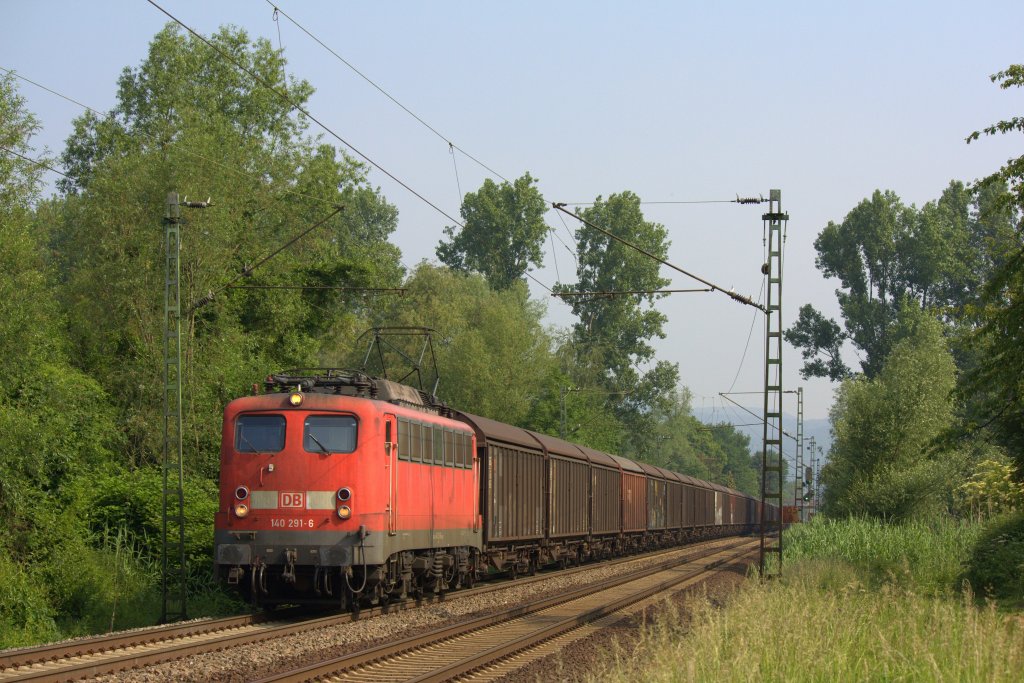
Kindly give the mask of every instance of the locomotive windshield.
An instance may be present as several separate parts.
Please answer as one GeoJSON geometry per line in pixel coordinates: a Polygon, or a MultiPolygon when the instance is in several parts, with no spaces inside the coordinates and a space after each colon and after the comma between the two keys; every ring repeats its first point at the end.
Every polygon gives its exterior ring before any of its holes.
{"type": "Polygon", "coordinates": [[[285,418],[280,415],[242,415],[237,419],[235,437],[235,451],[254,453],[279,452],[283,449],[285,437],[285,418]]]}
{"type": "Polygon", "coordinates": [[[356,447],[357,425],[355,418],[351,416],[339,415],[311,415],[305,418],[304,431],[304,451],[318,453],[352,453],[356,447]]]}

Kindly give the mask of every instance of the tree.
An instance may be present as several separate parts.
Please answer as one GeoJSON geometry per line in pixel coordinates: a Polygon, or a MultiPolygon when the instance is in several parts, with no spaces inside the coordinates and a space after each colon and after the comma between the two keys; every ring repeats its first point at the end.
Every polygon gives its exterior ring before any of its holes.
{"type": "Polygon", "coordinates": [[[833,515],[862,514],[886,518],[905,518],[928,514],[945,505],[955,483],[960,461],[955,454],[933,448],[933,442],[951,425],[953,418],[952,390],[955,384],[956,370],[939,322],[922,314],[908,336],[897,343],[877,375],[872,378],[862,375],[845,380],[841,385],[831,412],[833,443],[828,462],[820,474],[825,487],[824,508],[833,515]]]}
{"type": "MultiPolygon", "coordinates": [[[[678,366],[660,360],[642,374],[635,365],[653,360],[654,351],[648,340],[663,336],[664,315],[652,307],[658,296],[652,292],[670,283],[659,275],[660,263],[583,224],[576,231],[578,250],[577,284],[561,287],[562,291],[589,292],[641,291],[649,293],[637,295],[587,296],[572,297],[571,306],[578,320],[573,327],[572,347],[578,372],[593,374],[596,385],[608,390],[610,404],[623,424],[629,437],[620,450],[629,454],[640,454],[654,450],[651,410],[675,390],[678,380],[678,366]]],[[[667,255],[668,241],[665,226],[644,220],[638,195],[628,191],[605,198],[600,197],[580,214],[584,219],[662,258],[667,255]]]]}
{"type": "MultiPolygon", "coordinates": [[[[985,284],[979,304],[978,327],[967,337],[967,344],[974,353],[975,362],[968,368],[960,390],[961,397],[973,401],[973,414],[969,414],[968,431],[989,426],[1014,457],[1018,465],[1024,465],[1024,221],[1024,155],[1010,160],[997,171],[976,184],[978,194],[994,196],[987,215],[997,217],[1013,226],[1010,237],[1002,242],[1007,245],[1001,255],[1006,255],[994,264],[994,272],[985,284]]],[[[988,136],[1024,131],[1024,116],[1001,121],[970,135],[966,142],[976,141],[983,134],[988,136]]],[[[1013,65],[991,77],[1003,89],[1024,86],[1024,65],[1013,65]]]]}
{"type": "Polygon", "coordinates": [[[834,321],[825,317],[810,304],[806,304],[800,308],[798,318],[795,324],[784,332],[785,341],[800,349],[805,362],[804,366],[800,371],[801,376],[806,379],[812,377],[827,377],[833,381],[841,381],[851,375],[851,371],[841,358],[841,350],[843,343],[848,337],[834,321]]]}
{"type": "MultiPolygon", "coordinates": [[[[141,65],[120,75],[117,106],[106,117],[81,116],[61,158],[69,171],[63,200],[53,208],[53,245],[64,280],[61,288],[79,364],[115,396],[128,446],[124,458],[129,467],[153,462],[159,458],[162,399],[163,244],[159,236],[168,191],[214,199],[215,207],[186,215],[182,238],[183,351],[185,363],[185,457],[188,468],[213,476],[216,470],[222,406],[272,369],[316,364],[339,326],[365,308],[365,297],[333,290],[263,289],[224,290],[222,286],[342,204],[343,213],[279,254],[240,283],[245,285],[382,287],[398,284],[402,271],[397,248],[387,242],[398,214],[366,181],[366,169],[332,147],[306,138],[304,118],[294,114],[292,105],[254,82],[203,42],[169,26],[155,36],[141,65]],[[213,292],[212,304],[196,306],[213,292]]],[[[302,104],[313,91],[307,82],[286,78],[284,58],[265,40],[250,41],[245,31],[222,28],[209,40],[302,104]]]]}
{"type": "Polygon", "coordinates": [[[542,245],[548,229],[544,221],[546,204],[529,172],[511,183],[505,181],[499,185],[487,178],[476,193],[466,193],[460,212],[465,225],[457,234],[455,226],[446,226],[444,231],[449,240],[438,245],[436,252],[441,262],[456,270],[482,273],[494,290],[505,290],[522,280],[531,265],[540,266],[543,260],[542,245]]]}
{"type": "Polygon", "coordinates": [[[905,206],[892,191],[877,191],[848,213],[840,225],[830,221],[815,240],[816,264],[825,276],[838,278],[841,286],[836,292],[843,320],[843,329],[809,305],[802,306],[797,322],[784,333],[788,342],[801,349],[805,364],[801,371],[803,377],[818,376],[838,381],[851,373],[840,357],[841,348],[848,339],[861,354],[861,371],[871,378],[877,374],[890,350],[901,337],[900,311],[910,302],[951,326],[972,325],[971,314],[981,286],[1004,256],[1008,228],[1006,217],[987,210],[994,200],[992,193],[974,194],[961,182],[951,182],[937,201],[927,203],[920,209],[905,206]]]}
{"type": "MultiPolygon", "coordinates": [[[[37,156],[30,140],[39,126],[15,88],[12,75],[0,76],[0,146],[11,152],[0,153],[0,435],[0,515],[5,520],[0,530],[0,585],[7,587],[0,592],[0,647],[28,644],[58,637],[59,595],[69,587],[53,583],[50,573],[61,564],[57,559],[72,549],[85,550],[87,536],[79,515],[64,515],[75,503],[69,492],[75,482],[99,469],[118,445],[116,423],[105,393],[94,380],[71,365],[65,321],[53,291],[56,278],[46,244],[46,224],[39,219],[46,206],[40,198],[42,165],[23,159],[37,156]]],[[[74,566],[82,567],[82,552],[74,566]]]]}

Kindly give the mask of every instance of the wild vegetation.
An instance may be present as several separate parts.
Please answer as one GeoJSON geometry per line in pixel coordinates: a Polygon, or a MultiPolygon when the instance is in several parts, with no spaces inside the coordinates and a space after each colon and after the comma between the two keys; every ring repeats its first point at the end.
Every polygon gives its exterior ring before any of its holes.
{"type": "Polygon", "coordinates": [[[898,524],[863,518],[818,520],[796,527],[786,536],[785,569],[778,581],[748,581],[733,593],[697,595],[683,610],[668,609],[643,629],[639,647],[615,652],[593,679],[604,681],[695,681],[727,679],[748,681],[859,680],[962,680],[1015,681],[1024,663],[1024,621],[971,591],[967,578],[975,549],[985,547],[985,526],[975,521],[909,522],[898,524]]]}

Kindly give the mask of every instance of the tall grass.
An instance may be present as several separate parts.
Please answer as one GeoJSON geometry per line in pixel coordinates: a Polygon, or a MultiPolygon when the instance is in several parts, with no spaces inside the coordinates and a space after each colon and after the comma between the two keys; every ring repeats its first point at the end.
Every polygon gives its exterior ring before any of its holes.
{"type": "Polygon", "coordinates": [[[780,579],[766,582],[749,581],[726,600],[692,599],[685,614],[670,612],[643,631],[640,646],[631,653],[619,652],[597,679],[616,681],[862,681],[1024,681],[1024,616],[998,611],[995,602],[977,600],[963,581],[965,567],[983,528],[981,524],[944,519],[928,523],[887,524],[870,519],[819,520],[787,530],[784,540],[784,570],[780,579]]]}
{"type": "Polygon", "coordinates": [[[601,681],[1020,681],[1024,665],[1024,626],[1019,618],[1002,616],[993,605],[978,606],[969,593],[955,600],[929,597],[888,584],[877,590],[868,589],[852,566],[825,560],[808,560],[790,569],[782,580],[762,584],[751,582],[734,595],[725,610],[706,598],[698,599],[685,619],[675,615],[660,620],[645,631],[641,645],[629,657],[620,653],[618,660],[597,677],[601,681]]]}
{"type": "Polygon", "coordinates": [[[891,584],[927,595],[960,595],[962,577],[973,547],[983,528],[980,523],[942,518],[929,523],[917,522],[889,524],[873,519],[830,520],[818,517],[812,523],[795,525],[785,532],[783,544],[785,564],[808,559],[826,559],[847,562],[858,570],[863,581],[872,587],[891,584]]]}

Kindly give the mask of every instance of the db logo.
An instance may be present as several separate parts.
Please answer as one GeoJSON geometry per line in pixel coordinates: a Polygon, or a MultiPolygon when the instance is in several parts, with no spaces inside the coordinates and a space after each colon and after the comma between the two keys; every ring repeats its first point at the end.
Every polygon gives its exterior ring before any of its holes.
{"type": "Polygon", "coordinates": [[[303,492],[281,492],[279,495],[279,508],[303,508],[305,505],[303,492]]]}

